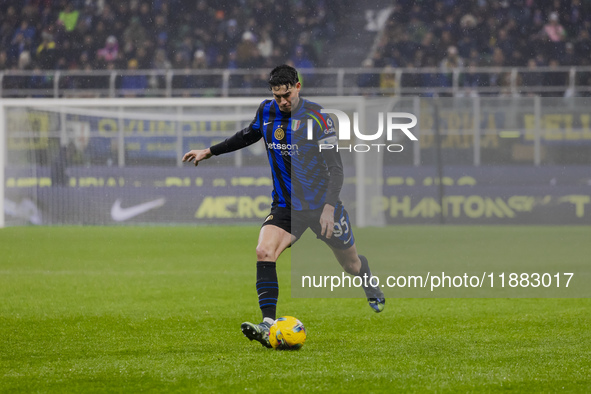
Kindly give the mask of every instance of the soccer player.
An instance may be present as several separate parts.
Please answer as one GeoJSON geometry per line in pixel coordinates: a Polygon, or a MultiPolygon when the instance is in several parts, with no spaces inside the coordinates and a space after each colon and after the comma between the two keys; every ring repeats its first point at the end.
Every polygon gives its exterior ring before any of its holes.
{"type": "Polygon", "coordinates": [[[358,254],[348,215],[339,198],[344,176],[340,156],[336,149],[323,149],[320,153],[319,144],[337,145],[337,138],[333,123],[329,116],[320,113],[321,106],[299,96],[301,86],[296,69],[286,64],[272,69],[268,83],[274,97],[261,103],[253,120],[249,126],[222,142],[203,150],[192,150],[184,155],[183,162],[198,163],[210,157],[238,150],[263,139],[271,168],[274,188],[272,193],[273,201],[270,213],[262,224],[256,249],[257,261],[257,274],[256,287],[263,320],[260,324],[242,323],[241,328],[245,336],[251,340],[256,340],[266,347],[271,347],[268,339],[269,329],[275,320],[278,291],[276,261],[283,251],[295,243],[308,227],[328,245],[346,273],[357,276],[365,277],[368,284],[364,289],[370,306],[376,313],[384,310],[385,298],[380,288],[368,286],[371,273],[367,258],[358,254]],[[310,118],[313,125],[313,139],[308,139],[307,125],[310,118]]]}

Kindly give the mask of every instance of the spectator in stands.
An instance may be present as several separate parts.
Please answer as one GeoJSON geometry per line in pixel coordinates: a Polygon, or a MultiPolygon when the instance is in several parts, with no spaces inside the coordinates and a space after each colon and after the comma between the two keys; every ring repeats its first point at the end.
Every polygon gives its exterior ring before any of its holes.
{"type": "MultiPolygon", "coordinates": [[[[79,52],[81,57],[84,53],[91,64],[91,66],[95,64],[96,55],[99,49],[98,41],[96,41],[93,35],[87,34],[84,38],[84,42],[80,52],[79,52]]],[[[81,68],[84,68],[84,65],[81,65],[81,68]]],[[[99,42],[102,44],[103,41],[99,42]]]]}
{"type": "MultiPolygon", "coordinates": [[[[155,50],[153,59],[152,60],[152,67],[156,70],[163,72],[172,69],[172,64],[169,60],[166,52],[163,48],[159,48],[155,50]]],[[[166,86],[166,75],[162,73],[163,74],[159,74],[153,77],[150,82],[151,87],[158,89],[164,89],[166,86]]]]}
{"type": "MultiPolygon", "coordinates": [[[[422,77],[420,74],[410,73],[403,73],[401,77],[401,86],[411,88],[421,87],[422,83],[422,77]]],[[[406,67],[420,69],[426,62],[423,50],[420,49],[415,52],[414,58],[410,62],[406,64],[406,67]]]]}
{"type": "Polygon", "coordinates": [[[410,21],[407,27],[406,31],[408,35],[409,40],[416,44],[420,43],[428,32],[429,31],[427,27],[419,18],[417,14],[413,13],[411,16],[410,21]]]}
{"type": "Polygon", "coordinates": [[[238,28],[238,24],[236,19],[231,19],[226,22],[225,40],[230,51],[235,50],[237,46],[241,39],[241,34],[238,28]]]}
{"type": "Polygon", "coordinates": [[[138,14],[138,18],[147,33],[154,30],[154,19],[150,5],[148,2],[142,2],[139,7],[138,14]]]}
{"type": "Polygon", "coordinates": [[[440,76],[440,81],[439,86],[444,87],[452,87],[453,79],[453,70],[458,69],[462,69],[464,65],[463,59],[459,56],[457,48],[454,46],[450,46],[447,50],[447,54],[445,58],[441,61],[440,66],[442,72],[440,76]]]}
{"type": "Polygon", "coordinates": [[[472,13],[468,12],[461,17],[460,22],[460,29],[462,37],[471,37],[476,39],[478,22],[476,17],[472,13]]]}
{"type": "Polygon", "coordinates": [[[105,44],[108,37],[112,35],[106,28],[105,23],[102,19],[97,19],[91,34],[94,42],[97,46],[101,46],[105,44]]]}
{"type": "Polygon", "coordinates": [[[461,58],[468,59],[472,51],[477,48],[477,45],[474,36],[466,34],[462,36],[458,42],[457,49],[458,47],[458,53],[461,58]]]}
{"type": "Polygon", "coordinates": [[[550,90],[543,95],[548,96],[564,95],[568,79],[568,72],[555,71],[560,65],[557,59],[550,59],[548,66],[553,71],[544,74],[543,84],[550,90]]]}
{"type": "MultiPolygon", "coordinates": [[[[380,87],[380,74],[372,71],[367,70],[369,71],[358,74],[357,81],[357,86],[362,89],[373,88],[380,87]]],[[[372,59],[368,58],[367,60],[366,58],[362,64],[363,68],[371,69],[374,67],[374,63],[372,59]]],[[[362,94],[367,94],[362,91],[362,94]]]]}
{"type": "MultiPolygon", "coordinates": [[[[85,76],[79,77],[79,89],[84,90],[89,90],[106,89],[107,86],[101,85],[101,77],[98,78],[92,75],[92,71],[93,69],[91,63],[87,63],[83,65],[83,70],[89,74],[85,76]]],[[[98,97],[99,95],[95,92],[89,92],[85,93],[81,93],[78,97],[98,97]]]]}
{"type": "Polygon", "coordinates": [[[297,46],[292,57],[292,60],[296,69],[311,69],[315,67],[308,53],[305,52],[303,46],[297,46]]]}
{"type": "Polygon", "coordinates": [[[5,50],[0,50],[0,70],[5,70],[9,68],[8,56],[5,50]]]}
{"type": "Polygon", "coordinates": [[[227,68],[231,70],[233,69],[237,69],[238,67],[237,59],[237,55],[235,50],[233,50],[228,53],[227,64],[225,68],[227,68]]]}
{"type": "Polygon", "coordinates": [[[462,68],[464,64],[463,59],[459,56],[457,48],[454,46],[450,46],[447,50],[447,55],[441,62],[441,66],[442,70],[447,72],[455,68],[462,68]]]}
{"type": "Polygon", "coordinates": [[[137,16],[132,16],[130,24],[123,32],[124,44],[124,51],[127,53],[134,53],[144,42],[147,38],[147,32],[143,25],[140,22],[140,18],[137,16]]]}
{"type": "Polygon", "coordinates": [[[541,72],[537,71],[538,65],[535,59],[532,58],[528,60],[527,71],[523,72],[521,77],[522,85],[526,90],[525,94],[528,96],[532,96],[536,94],[536,92],[531,90],[532,87],[540,85],[541,77],[541,72]]]}
{"type": "Polygon", "coordinates": [[[524,58],[522,52],[517,49],[514,48],[510,56],[509,55],[509,60],[505,62],[506,66],[513,67],[521,67],[524,62],[524,58]]]}
{"type": "Polygon", "coordinates": [[[102,60],[106,62],[113,62],[117,59],[119,51],[118,39],[114,36],[109,36],[106,40],[105,47],[101,48],[97,53],[97,59],[102,60]]]}
{"type": "Polygon", "coordinates": [[[190,66],[189,60],[184,52],[176,52],[172,60],[172,68],[175,69],[180,70],[189,68],[189,64],[190,66]]]}
{"type": "Polygon", "coordinates": [[[5,13],[0,13],[0,21],[2,25],[0,29],[0,38],[3,40],[0,42],[4,47],[8,44],[13,37],[15,33],[15,29],[18,24],[19,17],[15,8],[14,5],[10,5],[6,8],[5,13]]]}
{"type": "Polygon", "coordinates": [[[577,56],[575,52],[573,43],[569,42],[568,41],[565,45],[565,53],[561,60],[562,65],[568,66],[572,66],[576,64],[577,62],[577,56]]]}
{"type": "MultiPolygon", "coordinates": [[[[433,32],[428,32],[423,38],[420,44],[420,48],[423,54],[423,60],[428,58],[432,59],[436,59],[439,57],[439,53],[438,49],[439,45],[438,41],[433,32]]],[[[419,67],[423,66],[424,62],[423,61],[419,67]]]]}
{"type": "Polygon", "coordinates": [[[53,19],[52,10],[50,6],[45,6],[42,10],[39,19],[38,25],[37,25],[40,30],[45,30],[49,28],[52,24],[53,23],[53,19]]]}
{"type": "Polygon", "coordinates": [[[74,9],[73,5],[70,1],[66,6],[64,10],[59,14],[58,22],[62,24],[67,32],[72,32],[76,27],[78,22],[79,14],[78,10],[74,9]]]}
{"type": "Polygon", "coordinates": [[[396,87],[396,80],[394,71],[393,67],[389,65],[385,67],[380,75],[380,80],[379,85],[380,89],[384,95],[390,96],[394,96],[394,90],[396,87]]]}
{"type": "Polygon", "coordinates": [[[273,51],[273,41],[269,32],[268,29],[264,29],[258,42],[257,47],[261,56],[265,58],[268,58],[272,55],[273,51]]]}
{"type": "Polygon", "coordinates": [[[153,55],[151,56],[148,52],[148,48],[145,44],[141,46],[136,49],[135,53],[135,57],[134,57],[138,62],[138,69],[145,70],[151,69],[153,68],[152,61],[153,55]]]}
{"type": "Polygon", "coordinates": [[[483,74],[476,71],[479,63],[475,60],[469,60],[467,65],[466,72],[462,76],[460,81],[460,85],[463,89],[460,96],[469,97],[477,97],[479,88],[486,86],[486,78],[483,74]]]}
{"type": "Polygon", "coordinates": [[[22,53],[30,50],[30,45],[25,39],[23,34],[19,32],[13,39],[8,50],[8,59],[12,64],[16,64],[21,54],[22,53]]]}
{"type": "Polygon", "coordinates": [[[51,89],[53,84],[51,79],[43,73],[38,64],[33,67],[33,74],[29,78],[29,84],[28,88],[37,90],[38,91],[33,93],[32,97],[42,97],[46,96],[45,90],[51,89]]]}
{"type": "Polygon", "coordinates": [[[160,48],[155,51],[155,53],[154,58],[152,62],[154,69],[164,71],[164,70],[168,70],[172,68],[172,64],[171,63],[168,59],[167,54],[165,50],[161,48],[160,48]]]}
{"type": "Polygon", "coordinates": [[[30,26],[28,21],[27,20],[23,20],[20,25],[16,30],[14,33],[13,39],[13,41],[16,36],[20,34],[24,37],[25,41],[30,42],[34,39],[36,33],[36,29],[34,27],[30,26]]]}
{"type": "Polygon", "coordinates": [[[503,54],[506,59],[510,59],[513,53],[514,47],[514,43],[508,33],[507,29],[500,29],[497,36],[496,47],[500,49],[503,53],[503,54]]]}
{"type": "Polygon", "coordinates": [[[549,17],[549,22],[544,26],[543,31],[543,35],[548,39],[553,42],[563,42],[566,36],[566,32],[563,26],[559,22],[559,18],[557,12],[552,12],[549,17]]]}
{"type": "MultiPolygon", "coordinates": [[[[126,74],[121,77],[121,85],[122,95],[126,97],[135,97],[142,96],[145,90],[148,86],[148,82],[145,74],[126,74]]],[[[136,71],[138,68],[138,62],[135,58],[128,61],[128,71],[136,71]]]]}
{"type": "MultiPolygon", "coordinates": [[[[430,58],[425,58],[424,67],[430,69],[429,72],[421,73],[420,78],[419,86],[423,88],[428,88],[439,87],[441,83],[440,73],[432,72],[437,66],[435,58],[430,58]]],[[[419,94],[424,97],[433,97],[434,93],[431,91],[427,91],[419,94]]]]}
{"type": "Polygon", "coordinates": [[[396,57],[394,57],[396,64],[402,64],[404,59],[410,59],[414,58],[414,55],[418,47],[416,43],[410,39],[408,34],[403,31],[398,42],[395,46],[395,49],[399,55],[396,57]]]}
{"type": "Polygon", "coordinates": [[[564,42],[566,38],[566,31],[563,26],[559,22],[559,18],[557,12],[552,12],[549,16],[549,22],[545,25],[543,30],[541,33],[542,37],[546,40],[545,44],[546,48],[545,52],[547,56],[557,59],[563,56],[565,47],[564,42]]]}
{"type": "MultiPolygon", "coordinates": [[[[501,97],[519,97],[520,95],[518,91],[512,89],[511,77],[511,73],[506,72],[500,74],[499,81],[500,91],[499,89],[498,96],[501,97]]],[[[517,79],[515,83],[516,86],[521,84],[519,79],[519,75],[517,75],[517,79]]]]}
{"type": "Polygon", "coordinates": [[[207,69],[208,65],[207,64],[207,59],[203,50],[200,49],[195,51],[193,61],[191,66],[193,70],[202,69],[207,69]]]}
{"type": "MultiPolygon", "coordinates": [[[[493,54],[491,60],[490,67],[498,67],[500,68],[505,66],[505,57],[501,49],[495,47],[493,50],[493,54]]],[[[488,74],[488,87],[502,87],[503,85],[505,72],[499,72],[497,73],[492,73],[488,74]]]]}
{"type": "Polygon", "coordinates": [[[315,85],[314,65],[308,54],[304,50],[303,46],[297,46],[293,55],[291,59],[294,68],[296,68],[302,75],[303,80],[305,80],[309,87],[315,85]]]}
{"type": "Polygon", "coordinates": [[[24,51],[19,55],[18,64],[18,69],[23,70],[27,70],[31,64],[31,56],[29,51],[24,51]]]}
{"type": "Polygon", "coordinates": [[[576,59],[576,64],[585,65],[590,65],[591,43],[590,32],[585,29],[581,29],[574,43],[574,50],[577,56],[576,59]]]}
{"type": "Polygon", "coordinates": [[[184,97],[190,97],[192,92],[189,90],[194,88],[194,77],[191,73],[190,64],[183,54],[177,53],[175,56],[175,61],[173,64],[178,71],[173,77],[172,83],[172,87],[177,93],[184,97]],[[184,68],[179,69],[180,65],[184,68]]]}
{"type": "Polygon", "coordinates": [[[240,68],[255,68],[261,64],[259,57],[258,49],[256,45],[254,34],[249,31],[245,31],[242,36],[242,41],[238,45],[236,49],[236,56],[237,66],[240,68]]]}
{"type": "Polygon", "coordinates": [[[53,38],[53,35],[48,32],[44,31],[42,34],[42,38],[43,40],[40,45],[36,49],[36,61],[42,69],[53,69],[56,64],[56,44],[53,38]]]}
{"type": "Polygon", "coordinates": [[[438,40],[438,46],[436,54],[436,61],[441,62],[444,57],[448,54],[448,50],[451,46],[455,47],[455,41],[452,36],[449,30],[442,31],[438,40]]]}
{"type": "Polygon", "coordinates": [[[154,24],[154,29],[150,32],[157,42],[157,46],[162,48],[166,47],[168,41],[169,33],[169,28],[167,20],[165,16],[161,14],[156,14],[154,24]]]}

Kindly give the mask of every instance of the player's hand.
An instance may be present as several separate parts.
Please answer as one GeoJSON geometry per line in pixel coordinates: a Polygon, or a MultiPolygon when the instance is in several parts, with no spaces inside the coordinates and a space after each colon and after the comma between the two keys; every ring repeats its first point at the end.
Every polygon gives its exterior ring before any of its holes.
{"type": "Polygon", "coordinates": [[[185,162],[193,162],[193,160],[196,167],[200,161],[208,159],[212,156],[212,154],[209,148],[202,150],[192,150],[186,153],[183,157],[182,161],[185,162]]]}
{"type": "Polygon", "coordinates": [[[325,204],[320,218],[321,232],[321,236],[325,236],[329,240],[332,236],[334,228],[334,209],[333,205],[325,204]]]}

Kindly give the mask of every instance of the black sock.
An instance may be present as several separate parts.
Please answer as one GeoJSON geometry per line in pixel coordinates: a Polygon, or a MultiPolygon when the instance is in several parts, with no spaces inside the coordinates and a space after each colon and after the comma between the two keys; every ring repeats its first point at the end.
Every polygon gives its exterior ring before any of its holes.
{"type": "Polygon", "coordinates": [[[373,288],[370,283],[370,280],[372,276],[372,274],[369,267],[367,258],[366,257],[362,255],[358,255],[361,261],[361,268],[358,276],[359,276],[363,279],[365,274],[366,276],[367,274],[366,278],[363,283],[364,284],[364,289],[373,289],[373,288]],[[366,282],[368,286],[365,286],[366,282]]]}
{"type": "Polygon", "coordinates": [[[361,268],[358,276],[362,277],[367,274],[368,281],[371,277],[371,272],[369,267],[367,258],[363,255],[358,255],[361,261],[361,268]]]}
{"type": "Polygon", "coordinates": [[[275,321],[276,315],[276,309],[278,294],[278,284],[276,268],[276,263],[274,262],[257,261],[257,278],[256,285],[260,308],[264,319],[269,318],[275,321]]]}

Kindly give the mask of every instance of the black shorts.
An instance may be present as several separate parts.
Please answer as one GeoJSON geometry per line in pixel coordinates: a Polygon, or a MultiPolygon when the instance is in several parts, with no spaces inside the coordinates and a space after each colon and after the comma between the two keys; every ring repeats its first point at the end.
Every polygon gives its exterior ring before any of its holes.
{"type": "Polygon", "coordinates": [[[333,236],[329,239],[321,235],[320,217],[322,213],[323,208],[312,210],[296,211],[283,207],[272,207],[270,213],[266,218],[262,226],[269,225],[274,225],[290,233],[298,239],[302,236],[305,231],[309,228],[316,234],[317,238],[322,240],[329,245],[338,249],[347,249],[352,246],[355,242],[348,214],[340,201],[335,205],[334,222],[333,236]]]}

